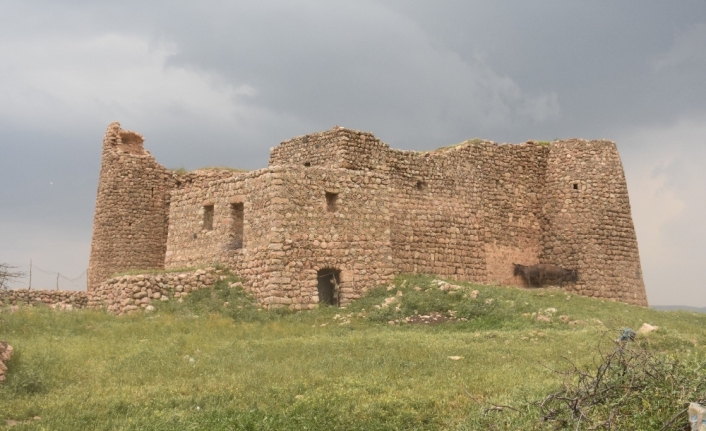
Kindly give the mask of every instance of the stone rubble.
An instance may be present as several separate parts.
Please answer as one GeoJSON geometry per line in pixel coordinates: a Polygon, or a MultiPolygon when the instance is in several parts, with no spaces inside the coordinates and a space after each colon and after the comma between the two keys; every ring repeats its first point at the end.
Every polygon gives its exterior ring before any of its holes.
{"type": "Polygon", "coordinates": [[[13,354],[13,348],[8,343],[4,341],[0,341],[0,383],[6,380],[6,376],[7,368],[6,364],[8,363],[11,358],[13,354]]]}

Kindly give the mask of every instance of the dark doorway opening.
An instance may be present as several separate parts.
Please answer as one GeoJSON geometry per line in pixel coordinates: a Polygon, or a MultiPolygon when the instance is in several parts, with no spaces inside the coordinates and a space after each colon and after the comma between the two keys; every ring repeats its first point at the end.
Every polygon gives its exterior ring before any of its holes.
{"type": "Polygon", "coordinates": [[[340,270],[332,268],[326,268],[318,271],[317,274],[318,285],[319,303],[329,305],[340,306],[340,270]]]}

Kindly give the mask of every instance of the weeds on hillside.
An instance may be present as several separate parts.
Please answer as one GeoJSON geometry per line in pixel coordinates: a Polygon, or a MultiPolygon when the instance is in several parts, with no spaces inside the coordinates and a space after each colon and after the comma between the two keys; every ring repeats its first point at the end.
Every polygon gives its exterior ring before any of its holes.
{"type": "Polygon", "coordinates": [[[481,422],[489,429],[496,429],[500,420],[510,418],[498,417],[499,413],[524,414],[527,425],[537,417],[536,425],[539,429],[570,430],[689,430],[687,411],[689,402],[706,403],[706,362],[696,357],[682,356],[656,351],[644,339],[637,343],[623,340],[607,351],[599,350],[598,358],[592,367],[580,367],[567,358],[563,358],[571,365],[566,370],[550,370],[562,377],[563,382],[560,388],[540,400],[521,405],[482,404],[467,391],[467,395],[481,407],[483,416],[481,422]]]}
{"type": "Polygon", "coordinates": [[[705,376],[699,361],[706,352],[706,319],[700,314],[660,311],[577,296],[560,289],[517,289],[439,280],[429,276],[404,275],[343,308],[328,306],[300,313],[284,309],[263,309],[229,276],[212,288],[194,291],[179,300],[153,301],[156,311],[117,317],[97,310],[56,311],[37,304],[16,310],[0,307],[0,337],[12,343],[16,352],[9,364],[8,380],[0,388],[0,426],[8,420],[17,421],[17,429],[133,429],[146,430],[217,429],[295,429],[328,430],[336,429],[503,430],[601,429],[658,430],[675,418],[666,429],[680,429],[687,419],[681,413],[683,401],[695,401],[705,376]],[[655,370],[632,370],[642,362],[627,360],[627,349],[621,355],[629,367],[622,369],[617,355],[603,372],[601,383],[635,380],[634,389],[619,386],[602,399],[589,383],[607,356],[620,346],[602,344],[605,356],[596,352],[596,341],[607,328],[635,327],[646,321],[661,328],[625,348],[648,350],[665,364],[679,363],[646,384],[639,383],[655,370]],[[584,418],[572,411],[572,399],[579,399],[584,418]],[[421,318],[440,314],[446,318],[435,322],[421,318]],[[684,395],[674,396],[685,383],[684,395]]]}
{"type": "Polygon", "coordinates": [[[568,370],[559,372],[566,380],[558,391],[550,394],[538,404],[543,422],[553,422],[557,429],[569,428],[579,430],[589,429],[672,430],[685,429],[688,402],[706,402],[706,362],[655,352],[644,342],[640,344],[624,341],[609,352],[600,352],[599,361],[593,369],[584,369],[573,364],[568,370]]]}
{"type": "Polygon", "coordinates": [[[463,283],[456,285],[428,276],[416,275],[397,279],[395,284],[372,289],[362,298],[347,307],[349,312],[363,314],[368,321],[393,324],[422,323],[416,316],[437,316],[441,322],[461,323],[467,328],[469,324],[477,329],[490,328],[499,328],[505,326],[525,326],[531,311],[536,311],[536,304],[524,301],[517,290],[509,289],[499,289],[485,286],[463,283]]]}
{"type": "Polygon", "coordinates": [[[231,276],[217,282],[212,288],[193,291],[184,297],[182,301],[156,302],[158,311],[181,315],[190,315],[195,316],[215,313],[231,318],[236,321],[245,322],[262,322],[274,320],[286,314],[292,314],[290,310],[281,308],[265,311],[257,305],[255,298],[243,289],[237,278],[231,276]]]}

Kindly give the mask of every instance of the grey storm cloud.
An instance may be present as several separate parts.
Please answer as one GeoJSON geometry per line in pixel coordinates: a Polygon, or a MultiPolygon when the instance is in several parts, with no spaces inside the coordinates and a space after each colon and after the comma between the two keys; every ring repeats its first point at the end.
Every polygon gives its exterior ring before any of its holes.
{"type": "Polygon", "coordinates": [[[675,297],[670,266],[662,263],[661,252],[669,249],[684,287],[675,294],[683,304],[698,282],[698,272],[687,267],[703,260],[706,233],[697,225],[701,210],[699,185],[706,181],[701,169],[706,155],[697,149],[704,145],[706,109],[706,7],[702,0],[673,3],[650,1],[514,1],[502,2],[447,0],[272,1],[26,2],[7,0],[0,5],[0,202],[0,261],[25,263],[32,256],[69,275],[83,271],[87,262],[102,136],[107,125],[113,120],[146,136],[145,146],[166,166],[192,168],[209,165],[228,165],[254,169],[267,165],[268,149],[284,139],[338,125],[370,131],[396,148],[429,149],[478,137],[504,142],[575,137],[616,139],[625,164],[650,300],[664,303],[675,297]]]}

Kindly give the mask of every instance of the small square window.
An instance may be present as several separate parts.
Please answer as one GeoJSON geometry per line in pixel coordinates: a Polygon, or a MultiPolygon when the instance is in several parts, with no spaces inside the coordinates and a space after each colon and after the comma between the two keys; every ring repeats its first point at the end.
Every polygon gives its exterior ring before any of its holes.
{"type": "Polygon", "coordinates": [[[335,212],[339,209],[337,208],[338,198],[338,193],[336,193],[326,192],[325,196],[326,196],[327,211],[330,212],[335,212]]]}
{"type": "Polygon", "coordinates": [[[573,189],[575,190],[579,190],[579,184],[577,183],[573,183],[573,189]]]}

